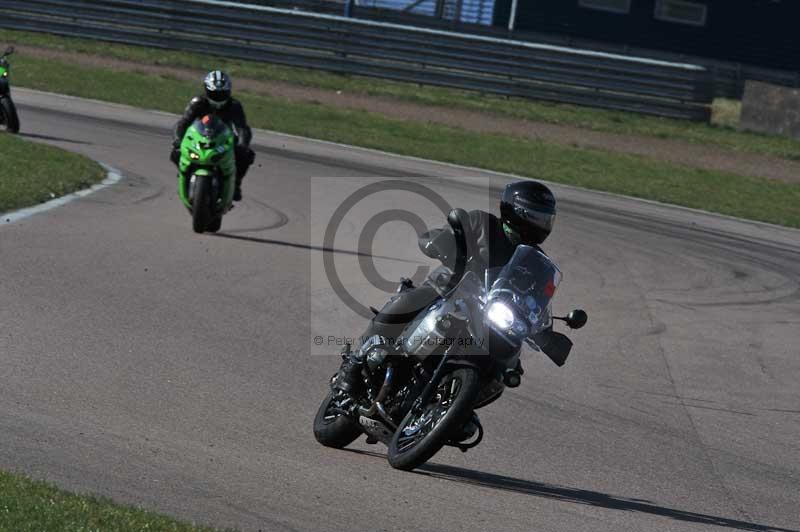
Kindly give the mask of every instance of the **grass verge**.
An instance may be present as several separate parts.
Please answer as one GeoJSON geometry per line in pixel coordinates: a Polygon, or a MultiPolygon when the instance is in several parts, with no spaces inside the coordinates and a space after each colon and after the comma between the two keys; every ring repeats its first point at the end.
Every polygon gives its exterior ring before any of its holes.
{"type": "MultiPolygon", "coordinates": [[[[800,185],[680,166],[641,157],[534,141],[511,136],[477,133],[444,126],[391,119],[370,112],[341,110],[326,105],[293,103],[263,95],[239,93],[253,126],[304,136],[516,174],[702,209],[747,218],[791,226],[800,227],[800,185]]],[[[80,67],[52,60],[19,56],[15,71],[15,82],[27,87],[172,112],[180,112],[197,89],[196,84],[167,77],[128,71],[110,71],[102,68],[80,67]]]]}
{"type": "Polygon", "coordinates": [[[120,506],[108,499],[74,495],[58,489],[49,484],[30,480],[24,477],[0,471],[0,532],[34,532],[91,531],[110,530],[121,532],[150,530],[177,532],[214,532],[211,528],[200,527],[177,521],[168,517],[127,506],[120,506]]]}
{"type": "Polygon", "coordinates": [[[710,125],[622,112],[601,110],[562,104],[554,104],[515,98],[508,99],[484,94],[355,76],[348,76],[312,70],[221,58],[211,58],[207,55],[163,50],[26,32],[0,30],[0,42],[24,44],[57,50],[63,50],[136,62],[146,65],[162,65],[203,70],[220,65],[234,76],[264,81],[281,81],[303,86],[390,98],[427,105],[485,112],[508,117],[571,126],[598,131],[682,140],[693,143],[796,160],[800,160],[800,141],[789,138],[736,131],[740,104],[726,100],[718,100],[714,106],[714,124],[710,125]]]}
{"type": "Polygon", "coordinates": [[[29,142],[8,134],[0,134],[0,209],[0,213],[33,205],[86,188],[102,180],[106,173],[98,164],[83,156],[67,152],[54,147],[29,142]]]}

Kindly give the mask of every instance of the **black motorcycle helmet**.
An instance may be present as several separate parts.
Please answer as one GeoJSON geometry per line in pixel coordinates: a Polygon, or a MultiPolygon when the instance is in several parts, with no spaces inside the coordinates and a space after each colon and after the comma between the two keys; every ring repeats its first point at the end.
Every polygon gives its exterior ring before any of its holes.
{"type": "Polygon", "coordinates": [[[548,187],[536,181],[519,181],[507,185],[503,193],[500,206],[501,218],[504,224],[512,231],[518,235],[522,244],[533,245],[541,244],[549,235],[552,229],[556,214],[556,200],[548,187]]]}
{"type": "Polygon", "coordinates": [[[223,107],[230,100],[232,92],[232,84],[229,76],[224,72],[217,70],[208,73],[204,80],[205,93],[208,100],[214,108],[218,108],[223,107]]]}

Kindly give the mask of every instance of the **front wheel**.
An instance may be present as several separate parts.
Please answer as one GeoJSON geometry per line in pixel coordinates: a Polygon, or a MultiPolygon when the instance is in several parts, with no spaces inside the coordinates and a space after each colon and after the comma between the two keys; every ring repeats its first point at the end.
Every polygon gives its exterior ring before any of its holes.
{"type": "Polygon", "coordinates": [[[10,97],[0,98],[0,108],[2,111],[2,121],[7,132],[15,134],[19,132],[20,125],[18,115],[14,104],[10,97]]]}
{"type": "Polygon", "coordinates": [[[362,432],[358,424],[352,419],[341,411],[341,398],[335,396],[333,392],[329,392],[321,404],[315,417],[313,428],[316,441],[325,446],[335,448],[342,448],[353,442],[362,432]]]}
{"type": "Polygon", "coordinates": [[[204,175],[196,175],[195,180],[192,197],[192,219],[194,232],[199,233],[205,232],[212,220],[211,177],[204,175]]]}
{"type": "Polygon", "coordinates": [[[430,402],[417,412],[413,408],[399,426],[390,442],[387,455],[389,463],[394,468],[409,471],[423,464],[437,453],[454,434],[469,420],[472,413],[472,407],[480,389],[480,381],[478,371],[472,368],[458,368],[443,376],[430,402]]]}
{"type": "Polygon", "coordinates": [[[209,232],[214,233],[218,232],[221,228],[222,220],[222,216],[218,215],[212,219],[208,226],[206,230],[209,232]]]}

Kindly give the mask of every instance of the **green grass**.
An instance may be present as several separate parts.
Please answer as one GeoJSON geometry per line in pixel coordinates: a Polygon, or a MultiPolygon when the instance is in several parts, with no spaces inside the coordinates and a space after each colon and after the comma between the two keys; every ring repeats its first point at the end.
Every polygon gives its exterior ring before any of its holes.
{"type": "MultiPolygon", "coordinates": [[[[342,110],[319,104],[298,104],[262,95],[239,93],[253,126],[299,135],[500,171],[595,189],[624,194],[800,228],[800,185],[685,167],[641,157],[534,141],[511,136],[479,133],[438,125],[390,119],[373,113],[342,110]]],[[[197,89],[197,84],[165,77],[134,72],[117,72],[19,56],[15,66],[15,82],[22,86],[179,113],[197,89]]]]}
{"type": "Polygon", "coordinates": [[[0,134],[0,213],[40,203],[91,186],[104,178],[105,173],[101,167],[86,157],[68,152],[49,146],[29,142],[8,134],[0,134]]]}
{"type": "Polygon", "coordinates": [[[58,489],[44,482],[36,482],[23,477],[0,471],[0,532],[82,532],[107,531],[122,532],[161,531],[168,532],[212,532],[211,528],[199,527],[179,522],[171,518],[131,507],[117,505],[107,499],[74,495],[58,489]]]}
{"type": "Polygon", "coordinates": [[[346,92],[379,96],[429,105],[485,112],[501,116],[572,126],[599,131],[673,139],[739,151],[763,154],[800,161],[800,142],[790,138],[737,131],[739,103],[723,100],[714,104],[715,125],[710,125],[622,112],[608,111],[568,105],[546,103],[514,98],[510,99],[471,92],[409,84],[356,76],[348,76],[312,70],[221,58],[210,60],[206,55],[169,51],[33,33],[0,30],[0,43],[8,42],[110,57],[149,65],[154,64],[205,70],[212,66],[226,68],[233,76],[266,81],[282,81],[299,85],[346,92]]]}

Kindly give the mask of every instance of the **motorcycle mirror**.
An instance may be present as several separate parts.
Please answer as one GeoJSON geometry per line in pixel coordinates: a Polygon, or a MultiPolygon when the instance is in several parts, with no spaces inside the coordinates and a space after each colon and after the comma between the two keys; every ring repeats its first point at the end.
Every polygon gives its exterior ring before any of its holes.
{"type": "Polygon", "coordinates": [[[564,320],[568,326],[572,329],[579,329],[586,325],[588,319],[588,315],[584,310],[580,309],[575,309],[566,316],[564,320]]]}
{"type": "Polygon", "coordinates": [[[553,316],[553,320],[554,319],[560,320],[566,322],[567,326],[573,329],[580,329],[587,323],[588,317],[587,313],[583,310],[577,309],[570,312],[567,316],[563,317],[553,316]]]}

